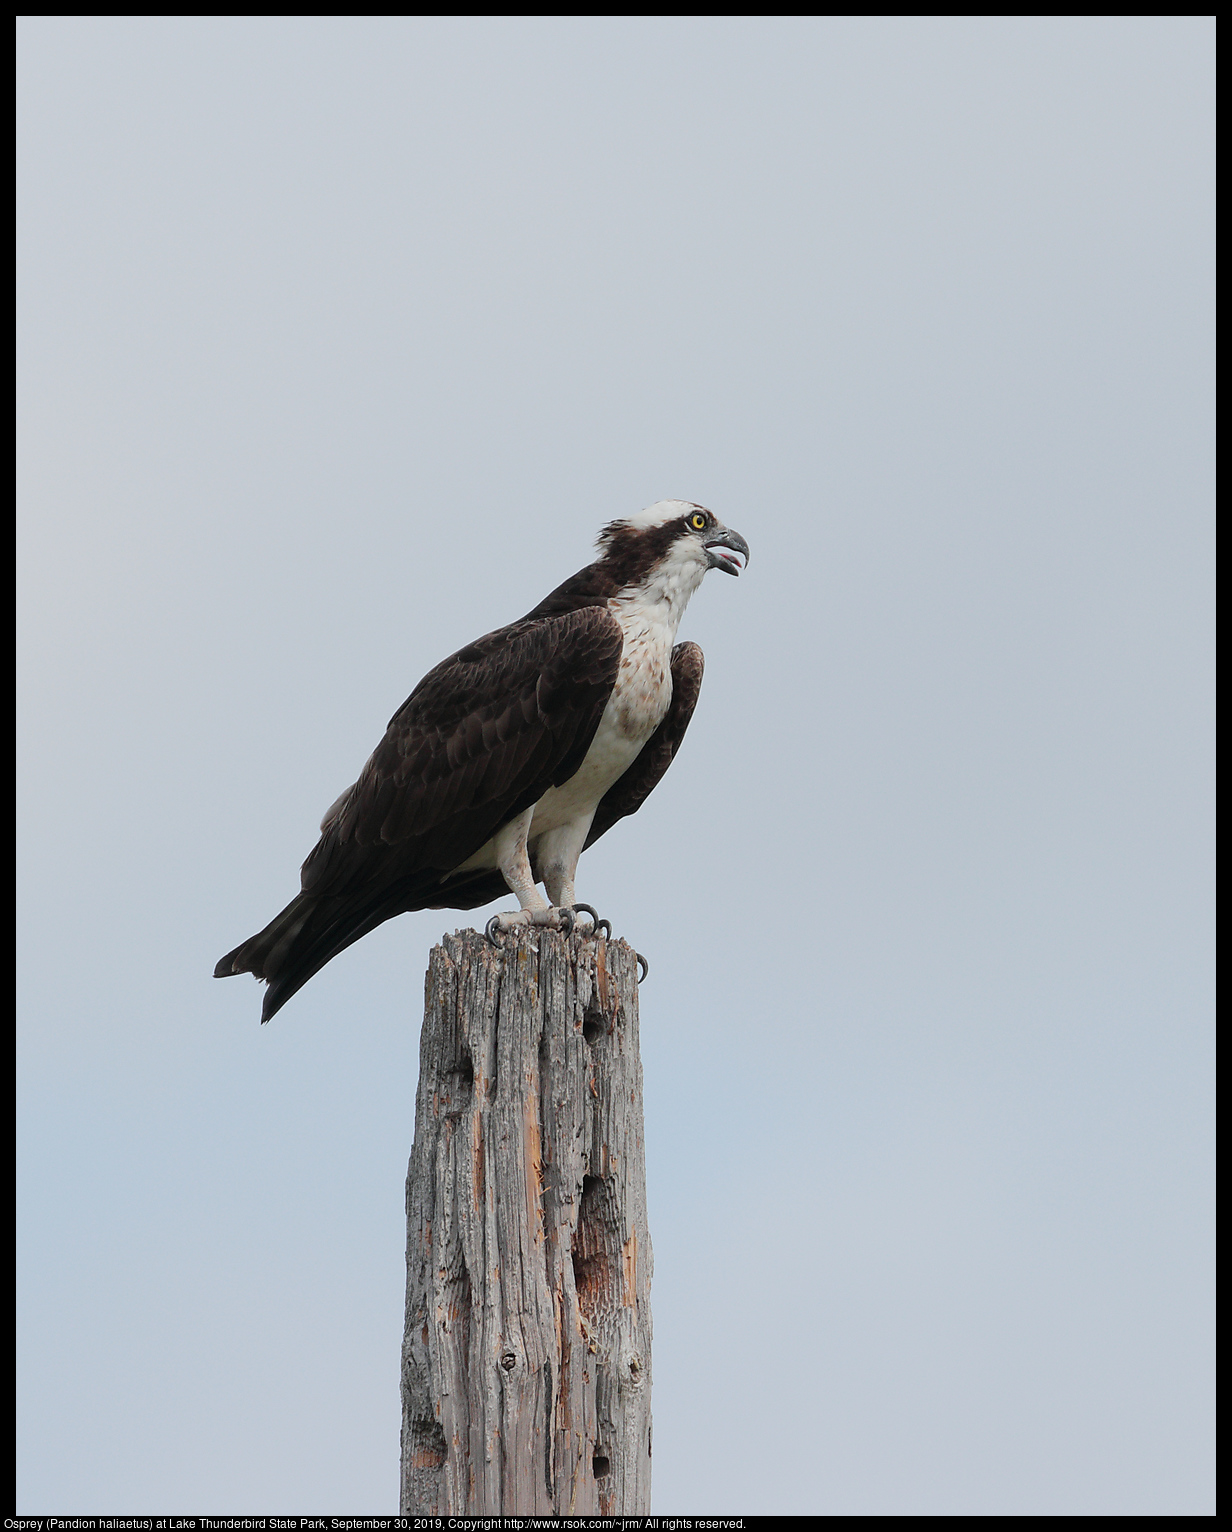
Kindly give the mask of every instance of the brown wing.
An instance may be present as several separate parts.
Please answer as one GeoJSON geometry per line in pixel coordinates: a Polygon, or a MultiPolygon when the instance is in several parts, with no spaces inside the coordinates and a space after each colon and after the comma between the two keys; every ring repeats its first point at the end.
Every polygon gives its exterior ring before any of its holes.
{"type": "MultiPolygon", "coordinates": [[[[703,653],[695,643],[682,643],[672,653],[673,697],[667,716],[630,767],[602,799],[584,846],[588,847],[621,818],[635,812],[662,778],[678,749],[697,702],[704,668],[703,653]]],[[[472,909],[503,897],[509,891],[500,872],[489,869],[477,869],[448,880],[430,908],[472,909]]]]}
{"type": "Polygon", "coordinates": [[[430,672],[390,721],[385,736],[355,784],[328,815],[320,842],[302,867],[302,888],[315,895],[336,894],[390,862],[404,875],[413,869],[447,873],[477,851],[500,827],[574,774],[589,748],[616,677],[622,643],[619,625],[607,609],[591,607],[550,618],[518,623],[467,646],[430,672]]]}
{"type": "Polygon", "coordinates": [[[616,781],[601,801],[585,843],[588,848],[620,819],[637,811],[669,767],[688,727],[699,695],[704,669],[704,655],[696,643],[686,642],[673,648],[671,663],[673,682],[672,702],[664,719],[628,770],[616,781]]]}
{"type": "Polygon", "coordinates": [[[622,646],[621,628],[606,608],[595,605],[553,616],[523,620],[465,647],[428,674],[390,721],[383,739],[353,787],[328,811],[320,840],[301,868],[301,893],[266,928],[219,961],[216,977],[247,971],[269,981],[262,1012],[265,1021],[332,957],[389,918],[406,911],[453,903],[441,897],[441,877],[474,854],[500,827],[574,774],[590,746],[616,678],[622,646]]]}

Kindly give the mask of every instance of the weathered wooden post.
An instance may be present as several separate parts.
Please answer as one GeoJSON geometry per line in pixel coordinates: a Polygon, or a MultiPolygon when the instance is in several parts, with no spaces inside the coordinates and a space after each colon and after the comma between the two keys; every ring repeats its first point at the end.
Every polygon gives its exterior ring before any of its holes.
{"type": "Polygon", "coordinates": [[[447,936],[432,952],[427,978],[414,1141],[407,1180],[408,1272],[403,1365],[402,1514],[644,1514],[650,1509],[651,1253],[646,1214],[636,955],[627,943],[537,930],[507,935],[500,950],[473,931],[447,936]]]}

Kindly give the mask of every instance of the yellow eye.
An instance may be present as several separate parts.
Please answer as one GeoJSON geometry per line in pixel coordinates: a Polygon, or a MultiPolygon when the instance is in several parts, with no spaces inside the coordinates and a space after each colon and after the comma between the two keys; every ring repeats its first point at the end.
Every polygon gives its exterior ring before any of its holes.
{"type": "Polygon", "coordinates": [[[694,513],[689,519],[692,528],[699,531],[705,528],[706,524],[706,517],[700,513],[694,513]]]}

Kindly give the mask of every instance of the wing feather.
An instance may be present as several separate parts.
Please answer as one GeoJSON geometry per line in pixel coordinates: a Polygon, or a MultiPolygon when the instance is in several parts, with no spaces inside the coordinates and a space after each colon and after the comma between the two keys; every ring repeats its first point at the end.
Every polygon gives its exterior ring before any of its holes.
{"type": "Polygon", "coordinates": [[[426,675],[393,718],[355,784],[337,799],[323,818],[320,839],[301,869],[301,893],[263,929],[218,962],[216,976],[249,971],[268,982],[261,1018],[266,1021],[325,963],[387,919],[407,910],[444,907],[471,908],[498,896],[504,881],[494,869],[475,869],[447,888],[444,876],[472,856],[502,825],[575,773],[590,746],[615,682],[622,648],[621,628],[607,608],[608,588],[584,570],[519,622],[468,645],[426,675]]]}
{"type": "Polygon", "coordinates": [[[319,897],[341,894],[347,887],[401,881],[425,871],[448,872],[477,851],[502,824],[574,773],[590,745],[615,680],[622,644],[620,626],[605,607],[592,606],[554,616],[528,619],[477,641],[432,670],[393,717],[383,738],[338,812],[331,812],[320,840],[302,867],[302,889],[319,897]]]}

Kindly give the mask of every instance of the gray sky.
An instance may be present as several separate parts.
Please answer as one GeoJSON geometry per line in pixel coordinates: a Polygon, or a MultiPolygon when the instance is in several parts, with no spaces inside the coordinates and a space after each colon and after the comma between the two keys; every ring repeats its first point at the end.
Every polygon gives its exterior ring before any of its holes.
{"type": "Polygon", "coordinates": [[[702,589],[681,632],[705,647],[708,676],[684,751],[646,808],[583,859],[579,887],[653,963],[642,1006],[654,1284],[655,1509],[665,1512],[1140,1513],[1211,1511],[1213,21],[366,21],[34,19],[19,23],[19,1511],[391,1511],[396,1505],[405,1177],[427,950],[466,916],[426,913],[388,924],[330,965],[264,1030],[255,984],[211,981],[213,962],[288,900],[318,823],[423,671],[460,644],[520,614],[587,560],[599,525],[666,495],[701,500],[751,542],[749,572],[702,589]]]}

